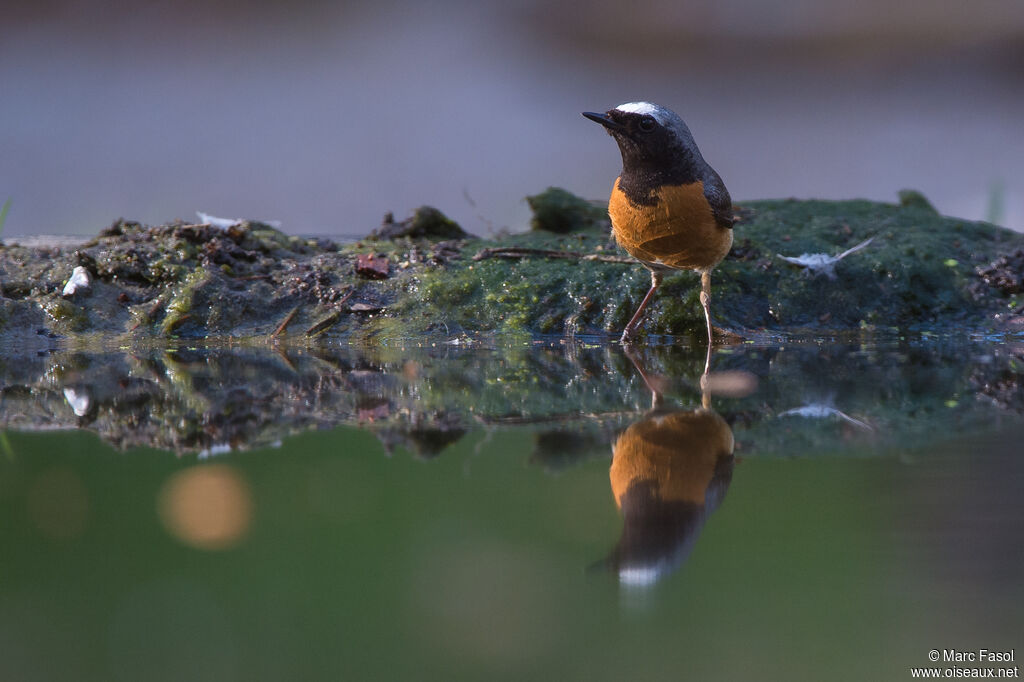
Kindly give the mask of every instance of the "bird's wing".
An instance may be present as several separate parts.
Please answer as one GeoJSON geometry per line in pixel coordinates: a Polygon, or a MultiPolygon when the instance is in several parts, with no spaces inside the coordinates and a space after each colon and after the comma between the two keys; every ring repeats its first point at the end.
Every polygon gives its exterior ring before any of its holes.
{"type": "Polygon", "coordinates": [[[731,229],[735,221],[730,195],[719,175],[709,166],[707,176],[704,182],[704,194],[710,205],[717,224],[721,227],[731,229]]]}

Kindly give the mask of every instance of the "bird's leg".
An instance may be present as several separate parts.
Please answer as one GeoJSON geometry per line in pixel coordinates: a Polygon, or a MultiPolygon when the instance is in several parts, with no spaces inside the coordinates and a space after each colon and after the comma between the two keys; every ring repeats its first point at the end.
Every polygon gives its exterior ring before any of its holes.
{"type": "MultiPolygon", "coordinates": [[[[707,410],[711,410],[710,380],[708,370],[706,365],[705,371],[702,375],[699,383],[701,391],[701,403],[703,408],[707,410]]],[[[710,363],[710,346],[709,349],[708,358],[707,362],[710,363]]]]}
{"type": "Polygon", "coordinates": [[[652,397],[651,411],[660,408],[663,402],[662,386],[665,381],[649,377],[643,368],[642,363],[633,346],[626,344],[624,347],[624,352],[642,378],[647,387],[651,391],[652,397]]]}
{"type": "Polygon", "coordinates": [[[638,326],[642,318],[644,311],[655,292],[660,285],[662,280],[662,276],[660,272],[651,270],[651,287],[641,302],[638,308],[624,330],[620,340],[621,344],[627,344],[631,342],[638,326]]]}
{"type": "Polygon", "coordinates": [[[700,301],[703,308],[706,320],[708,341],[708,345],[705,368],[705,375],[710,369],[711,349],[713,341],[710,311],[710,300],[711,282],[710,271],[706,271],[701,273],[701,286],[700,301]]]}

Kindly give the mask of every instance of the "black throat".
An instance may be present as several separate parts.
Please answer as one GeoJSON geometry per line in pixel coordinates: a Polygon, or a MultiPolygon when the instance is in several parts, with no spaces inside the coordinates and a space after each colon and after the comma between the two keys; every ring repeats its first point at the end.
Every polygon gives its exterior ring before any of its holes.
{"type": "Polygon", "coordinates": [[[696,160],[684,149],[666,149],[663,153],[653,157],[643,152],[647,150],[633,148],[626,145],[620,145],[623,159],[623,168],[619,181],[619,188],[633,205],[653,205],[657,203],[657,190],[664,186],[691,184],[702,179],[698,173],[696,160]]]}

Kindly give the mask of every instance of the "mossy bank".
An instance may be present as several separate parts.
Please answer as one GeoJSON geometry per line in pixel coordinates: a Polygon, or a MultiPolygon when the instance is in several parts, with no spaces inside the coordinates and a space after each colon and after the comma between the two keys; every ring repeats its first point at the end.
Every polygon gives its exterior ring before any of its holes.
{"type": "MultiPolygon", "coordinates": [[[[390,222],[372,238],[347,244],[295,237],[253,221],[224,228],[180,223],[151,227],[121,220],[78,248],[0,245],[0,334],[6,338],[39,336],[126,341],[173,338],[245,339],[316,343],[326,340],[377,343],[445,336],[449,340],[484,336],[591,335],[612,337],[621,330],[647,288],[648,275],[641,266],[627,262],[609,237],[609,225],[599,202],[587,202],[559,189],[529,198],[535,213],[531,231],[483,239],[468,236],[436,210],[425,208],[403,223],[390,222]],[[90,283],[69,293],[65,287],[76,266],[85,269],[90,283]]],[[[781,200],[740,202],[733,251],[715,270],[712,309],[717,327],[739,335],[813,330],[824,332],[863,328],[952,327],[986,330],[1019,325],[1024,295],[1019,292],[1016,254],[1024,248],[1024,236],[991,224],[941,217],[920,194],[906,192],[898,203],[781,200]],[[805,254],[837,255],[871,238],[871,243],[827,268],[814,270],[783,260],[805,254]]],[[[648,335],[699,336],[703,329],[696,274],[685,272],[667,276],[641,331],[648,335]]]]}

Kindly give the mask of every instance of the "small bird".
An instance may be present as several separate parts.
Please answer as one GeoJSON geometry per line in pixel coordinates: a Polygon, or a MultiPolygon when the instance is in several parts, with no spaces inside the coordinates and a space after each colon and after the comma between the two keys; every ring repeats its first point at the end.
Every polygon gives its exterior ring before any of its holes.
{"type": "Polygon", "coordinates": [[[630,102],[619,106],[604,113],[583,112],[583,116],[602,125],[618,144],[623,162],[622,172],[614,184],[609,203],[613,234],[618,243],[651,272],[651,287],[623,332],[621,342],[626,345],[632,342],[645,310],[667,271],[686,269],[701,273],[701,302],[706,318],[709,349],[712,342],[712,326],[710,312],[710,272],[729,252],[732,244],[734,219],[730,195],[718,173],[704,160],[687,126],[679,116],[667,108],[647,102],[630,102]]]}

